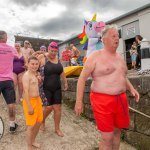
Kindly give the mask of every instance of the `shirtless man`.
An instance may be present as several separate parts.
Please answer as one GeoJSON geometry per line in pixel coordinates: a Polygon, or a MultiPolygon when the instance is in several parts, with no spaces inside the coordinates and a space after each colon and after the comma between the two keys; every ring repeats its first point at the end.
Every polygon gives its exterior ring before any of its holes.
{"type": "Polygon", "coordinates": [[[41,123],[43,119],[43,114],[41,100],[39,94],[38,80],[41,79],[37,77],[37,72],[39,65],[39,63],[37,58],[33,56],[30,56],[28,60],[28,69],[26,73],[24,74],[23,79],[23,105],[24,113],[26,121],[27,129],[27,138],[28,150],[32,150],[32,146],[39,148],[40,148],[40,144],[36,143],[35,140],[36,137],[38,133],[41,123]]]}
{"type": "Polygon", "coordinates": [[[22,48],[22,52],[25,57],[28,58],[34,53],[34,51],[31,47],[31,43],[28,42],[30,41],[25,40],[24,43],[24,47],[22,48]]]}
{"type": "Polygon", "coordinates": [[[105,29],[102,34],[102,38],[104,45],[104,49],[95,52],[91,54],[91,55],[87,60],[78,81],[77,88],[77,97],[76,101],[75,108],[76,115],[80,115],[83,110],[83,95],[84,91],[85,83],[87,79],[91,74],[93,81],[91,87],[90,100],[97,126],[98,129],[101,133],[101,140],[99,146],[99,150],[119,150],[120,140],[121,128],[129,128],[129,118],[128,103],[126,94],[125,93],[128,89],[135,98],[136,102],[140,101],[139,100],[139,94],[134,88],[127,78],[127,68],[125,63],[123,59],[116,51],[119,44],[119,36],[116,25],[108,25],[105,29]]]}
{"type": "Polygon", "coordinates": [[[78,66],[77,61],[78,57],[80,56],[80,51],[73,45],[75,44],[70,44],[70,48],[72,52],[71,64],[76,66],[77,64],[78,66]]]}

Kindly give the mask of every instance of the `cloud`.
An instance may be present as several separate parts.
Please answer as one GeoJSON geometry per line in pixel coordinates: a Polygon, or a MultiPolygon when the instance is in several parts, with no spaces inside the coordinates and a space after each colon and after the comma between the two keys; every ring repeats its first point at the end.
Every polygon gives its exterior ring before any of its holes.
{"type": "Polygon", "coordinates": [[[118,2],[118,0],[62,0],[1,0],[0,19],[1,21],[0,28],[7,31],[11,33],[11,35],[19,33],[23,35],[38,36],[40,35],[44,37],[52,37],[50,38],[56,37],[63,40],[82,31],[84,19],[91,20],[94,13],[97,13],[97,21],[107,21],[116,17],[123,14],[149,3],[149,0],[122,0],[118,2]]]}
{"type": "Polygon", "coordinates": [[[51,19],[47,20],[44,22],[40,24],[38,24],[34,26],[25,26],[29,29],[27,30],[31,30],[35,32],[40,32],[42,34],[47,35],[51,35],[52,37],[56,37],[57,35],[62,33],[64,34],[68,34],[79,33],[82,29],[84,23],[82,22],[84,22],[82,18],[78,16],[74,17],[75,14],[71,13],[63,12],[65,13],[63,13],[58,17],[51,19]]]}
{"type": "Polygon", "coordinates": [[[13,2],[20,5],[29,7],[42,5],[48,4],[46,3],[50,0],[10,0],[13,2]]]}

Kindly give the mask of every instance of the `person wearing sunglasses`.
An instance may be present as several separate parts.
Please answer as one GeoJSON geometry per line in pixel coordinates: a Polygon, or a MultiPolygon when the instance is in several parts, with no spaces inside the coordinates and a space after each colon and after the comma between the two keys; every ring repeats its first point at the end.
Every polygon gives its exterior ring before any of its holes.
{"type": "Polygon", "coordinates": [[[43,45],[40,47],[40,51],[45,52],[47,51],[46,48],[47,47],[43,45]]]}

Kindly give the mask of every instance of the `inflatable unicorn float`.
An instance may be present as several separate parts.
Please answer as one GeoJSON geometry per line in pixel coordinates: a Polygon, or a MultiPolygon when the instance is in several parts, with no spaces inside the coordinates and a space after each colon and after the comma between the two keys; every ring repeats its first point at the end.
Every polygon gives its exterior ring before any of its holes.
{"type": "MultiPolygon", "coordinates": [[[[85,50],[86,48],[87,52],[86,55],[83,61],[84,63],[87,57],[88,58],[91,54],[93,52],[96,50],[99,50],[103,48],[103,44],[101,40],[101,33],[105,26],[105,23],[101,21],[100,22],[96,22],[96,15],[95,13],[91,21],[86,21],[85,19],[84,25],[83,32],[77,37],[83,40],[79,42],[81,43],[79,44],[82,44],[85,50]]],[[[79,76],[82,70],[83,66],[68,66],[70,67],[65,67],[64,70],[66,76],[68,77],[73,75],[75,76],[79,76]]]]}
{"type": "Polygon", "coordinates": [[[96,15],[95,13],[91,21],[86,21],[85,19],[84,24],[83,32],[77,37],[83,40],[79,43],[83,45],[83,49],[86,49],[87,50],[86,55],[85,57],[88,58],[91,54],[93,52],[96,50],[99,50],[103,48],[103,44],[101,40],[101,33],[105,26],[105,23],[101,21],[99,22],[96,21],[96,15]]]}

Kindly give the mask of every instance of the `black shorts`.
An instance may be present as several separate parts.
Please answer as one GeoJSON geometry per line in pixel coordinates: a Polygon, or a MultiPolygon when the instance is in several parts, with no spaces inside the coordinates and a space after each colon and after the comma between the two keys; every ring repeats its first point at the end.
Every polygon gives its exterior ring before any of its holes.
{"type": "Polygon", "coordinates": [[[8,80],[4,81],[0,81],[0,95],[2,93],[5,100],[7,104],[12,104],[16,102],[16,97],[14,88],[14,84],[12,80],[8,80]]]}
{"type": "Polygon", "coordinates": [[[46,90],[44,88],[44,92],[47,99],[47,102],[48,106],[56,104],[61,104],[62,94],[61,89],[59,89],[54,91],[46,90]]]}

